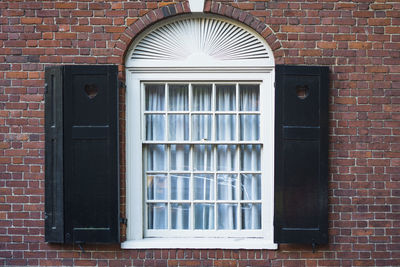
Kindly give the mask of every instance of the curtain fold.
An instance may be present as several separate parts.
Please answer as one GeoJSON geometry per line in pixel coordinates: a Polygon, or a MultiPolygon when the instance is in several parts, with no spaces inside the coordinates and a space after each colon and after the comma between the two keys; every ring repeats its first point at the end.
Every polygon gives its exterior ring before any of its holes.
{"type": "MultiPolygon", "coordinates": [[[[147,199],[152,200],[160,200],[166,203],[148,204],[148,229],[168,229],[168,216],[170,216],[170,229],[191,229],[191,209],[193,209],[194,229],[222,229],[231,230],[240,228],[245,229],[261,229],[261,204],[256,202],[261,200],[261,175],[257,173],[261,170],[261,144],[244,144],[186,145],[146,145],[146,171],[166,172],[155,175],[147,175],[147,199]],[[184,203],[191,199],[189,193],[193,186],[193,199],[203,203],[184,203]],[[216,170],[215,174],[199,173],[216,170]],[[168,208],[167,202],[169,197],[173,201],[168,208]],[[194,170],[192,175],[183,172],[194,170]],[[239,199],[250,203],[238,203],[239,199]],[[216,155],[216,167],[213,160],[216,155]],[[168,157],[170,166],[166,166],[168,157]],[[229,173],[241,171],[241,174],[229,173]],[[222,203],[215,203],[216,199],[222,203]]],[[[211,141],[213,134],[216,141],[260,141],[259,91],[258,85],[239,85],[239,92],[237,97],[236,85],[216,85],[215,98],[215,115],[207,114],[185,114],[191,105],[191,112],[212,112],[212,85],[193,85],[191,98],[193,103],[189,106],[189,86],[185,84],[169,84],[166,92],[164,85],[154,85],[146,87],[145,106],[146,111],[164,112],[169,111],[168,115],[162,114],[145,114],[146,129],[145,134],[147,140],[189,141],[189,127],[191,127],[191,141],[211,141]],[[165,92],[169,93],[167,102],[165,92]]]]}

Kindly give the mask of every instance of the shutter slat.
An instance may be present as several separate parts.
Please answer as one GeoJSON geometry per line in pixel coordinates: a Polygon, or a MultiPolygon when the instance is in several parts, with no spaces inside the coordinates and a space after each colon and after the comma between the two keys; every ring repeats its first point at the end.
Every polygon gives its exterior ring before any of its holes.
{"type": "Polygon", "coordinates": [[[328,90],[329,86],[328,73],[329,69],[325,67],[291,66],[276,66],[276,102],[275,135],[275,204],[274,227],[274,238],[276,243],[287,243],[324,244],[328,242],[327,204],[328,158],[328,90]]]}
{"type": "Polygon", "coordinates": [[[46,242],[62,243],[64,239],[63,186],[63,108],[62,85],[62,67],[51,67],[45,69],[45,81],[46,85],[45,92],[45,238],[46,242]]]}

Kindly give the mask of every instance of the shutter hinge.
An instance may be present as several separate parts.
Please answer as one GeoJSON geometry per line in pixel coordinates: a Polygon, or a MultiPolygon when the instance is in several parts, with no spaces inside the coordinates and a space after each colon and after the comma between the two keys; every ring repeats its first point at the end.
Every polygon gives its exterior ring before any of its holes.
{"type": "Polygon", "coordinates": [[[127,220],[128,222],[127,218],[125,218],[121,217],[120,219],[120,223],[125,224],[123,225],[127,225],[127,220]]]}
{"type": "Polygon", "coordinates": [[[45,94],[49,93],[48,92],[48,85],[49,84],[45,83],[45,94]]]}
{"type": "Polygon", "coordinates": [[[315,241],[313,238],[312,245],[312,249],[313,253],[315,253],[316,245],[315,241]]]}
{"type": "Polygon", "coordinates": [[[119,88],[121,89],[125,89],[126,87],[125,83],[121,81],[119,81],[119,88]]]}

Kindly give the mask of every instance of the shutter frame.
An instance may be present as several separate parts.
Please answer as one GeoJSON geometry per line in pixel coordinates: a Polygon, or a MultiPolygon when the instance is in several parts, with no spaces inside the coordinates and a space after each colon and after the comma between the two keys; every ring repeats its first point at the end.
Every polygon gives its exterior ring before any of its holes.
{"type": "Polygon", "coordinates": [[[276,65],[275,130],[275,194],[274,217],[274,243],[328,244],[328,108],[329,86],[329,68],[316,66],[296,66],[276,65]],[[297,104],[290,101],[296,101],[296,97],[293,97],[293,83],[297,78],[299,81],[299,85],[303,85],[309,89],[309,101],[297,104]],[[303,212],[299,207],[299,203],[303,205],[304,213],[297,217],[292,216],[303,212]]]}
{"type": "Polygon", "coordinates": [[[58,66],[45,68],[45,242],[64,243],[64,214],[63,191],[63,102],[63,90],[62,67],[58,66]]]}
{"type": "MultiPolygon", "coordinates": [[[[57,88],[61,102],[54,107],[46,104],[46,232],[46,241],[57,243],[120,243],[119,170],[119,147],[118,72],[117,65],[70,65],[46,68],[46,83],[54,69],[61,78],[57,88]],[[51,115],[50,111],[55,108],[58,110],[62,120],[61,137],[63,144],[50,158],[52,149],[48,144],[52,137],[52,132],[48,131],[51,115]],[[62,206],[61,214],[58,218],[63,227],[57,227],[57,238],[53,237],[50,229],[52,220],[48,213],[54,207],[55,203],[62,206]],[[62,158],[61,182],[57,183],[56,192],[50,167],[55,155],[62,158]],[[94,96],[91,95],[93,87],[87,90],[86,85],[98,87],[94,96]]],[[[51,99],[50,89],[47,84],[46,95],[46,100],[51,99]]]]}

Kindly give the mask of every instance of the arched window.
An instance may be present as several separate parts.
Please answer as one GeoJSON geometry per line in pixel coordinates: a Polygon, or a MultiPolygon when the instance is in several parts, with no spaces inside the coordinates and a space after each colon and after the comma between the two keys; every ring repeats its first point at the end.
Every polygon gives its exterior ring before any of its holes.
{"type": "Polygon", "coordinates": [[[273,242],[274,112],[274,60],[271,50],[263,38],[248,27],[224,18],[203,15],[178,17],[152,26],[135,40],[126,56],[126,159],[127,181],[127,215],[128,219],[127,240],[122,247],[129,248],[161,247],[188,248],[276,248],[273,242]]]}

